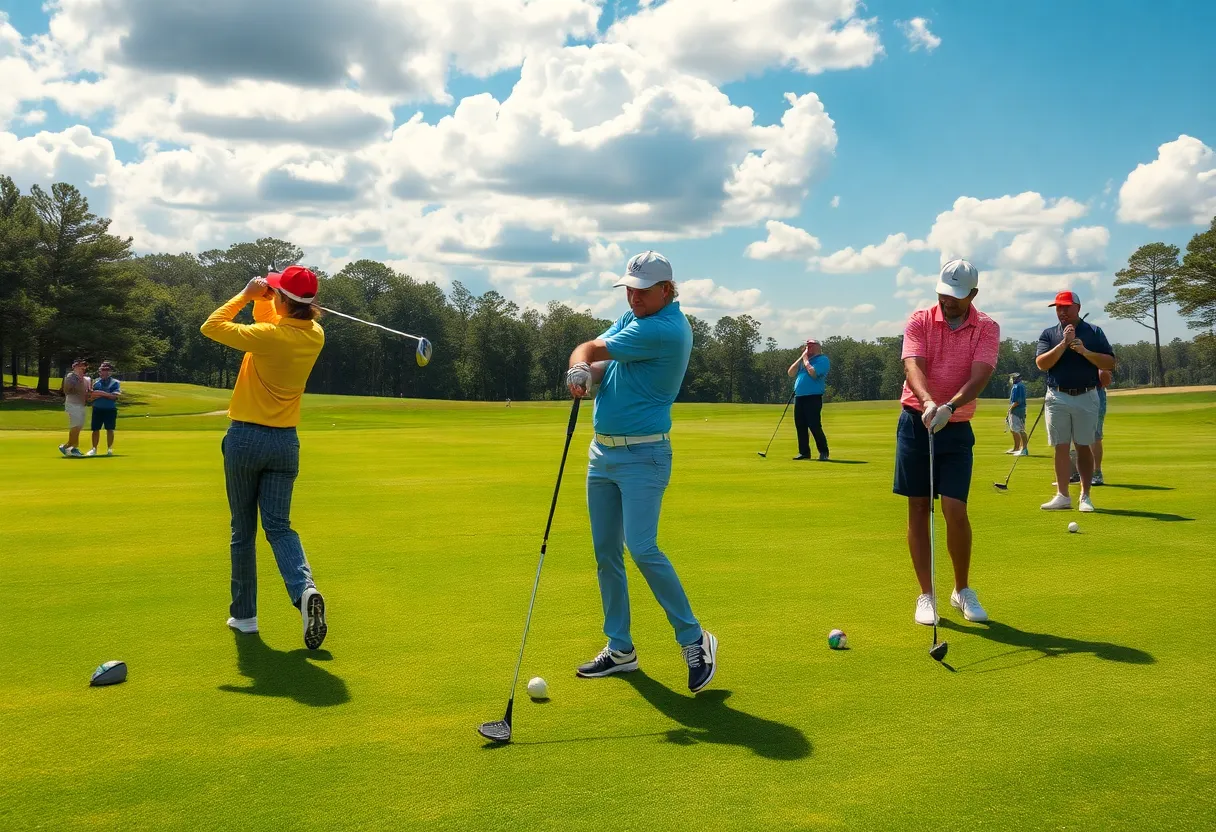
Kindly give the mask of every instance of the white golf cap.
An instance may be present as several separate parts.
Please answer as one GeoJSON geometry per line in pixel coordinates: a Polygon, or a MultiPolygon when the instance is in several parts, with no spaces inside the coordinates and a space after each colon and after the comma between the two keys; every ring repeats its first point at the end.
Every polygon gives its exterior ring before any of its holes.
{"type": "Polygon", "coordinates": [[[940,272],[936,293],[960,299],[966,298],[978,285],[978,270],[968,261],[961,259],[954,259],[944,265],[940,272]]]}
{"type": "Polygon", "coordinates": [[[613,287],[626,287],[638,289],[647,289],[661,282],[674,280],[671,264],[664,256],[654,251],[646,251],[631,258],[628,262],[626,268],[626,274],[613,287]]]}

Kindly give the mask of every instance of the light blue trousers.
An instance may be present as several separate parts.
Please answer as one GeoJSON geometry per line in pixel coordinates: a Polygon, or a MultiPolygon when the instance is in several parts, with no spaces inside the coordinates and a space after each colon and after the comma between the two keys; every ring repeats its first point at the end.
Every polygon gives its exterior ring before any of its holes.
{"type": "Polygon", "coordinates": [[[311,571],[298,535],[291,526],[290,516],[293,488],[299,466],[299,442],[295,428],[274,428],[250,423],[233,421],[222,443],[227,494],[231,513],[231,615],[236,618],[252,618],[257,612],[257,575],[255,553],[258,513],[292,604],[297,607],[305,589],[314,585],[311,571]]]}
{"type": "Polygon", "coordinates": [[[587,485],[587,497],[599,585],[605,618],[604,631],[613,650],[628,651],[633,647],[630,631],[630,608],[623,550],[627,546],[636,565],[665,612],[680,646],[700,641],[702,629],[692,612],[687,596],[671,563],[657,545],[657,535],[663,495],[670,478],[672,459],[671,444],[666,441],[623,447],[609,447],[594,441],[590,445],[587,485]]]}

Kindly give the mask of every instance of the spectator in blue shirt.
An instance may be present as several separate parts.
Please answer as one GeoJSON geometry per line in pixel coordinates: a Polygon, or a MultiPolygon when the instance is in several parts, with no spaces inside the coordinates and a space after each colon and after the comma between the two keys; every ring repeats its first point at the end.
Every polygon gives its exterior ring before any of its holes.
{"type": "Polygon", "coordinates": [[[1010,378],[1011,386],[1007,422],[1009,429],[1013,436],[1013,448],[1005,453],[1016,455],[1028,456],[1028,439],[1025,428],[1026,410],[1026,390],[1019,373],[1013,373],[1010,378]]]}
{"type": "Polygon", "coordinates": [[[829,447],[820,421],[827,376],[830,370],[830,359],[821,352],[819,341],[808,339],[801,355],[788,369],[788,375],[795,379],[794,420],[798,445],[798,455],[793,460],[807,460],[811,458],[809,445],[808,432],[814,436],[819,461],[827,461],[829,457],[829,447]]]}
{"type": "Polygon", "coordinates": [[[1101,329],[1089,324],[1080,317],[1080,298],[1075,292],[1062,291],[1051,305],[1056,311],[1058,324],[1043,331],[1037,345],[1036,366],[1047,374],[1046,417],[1048,439],[1054,450],[1057,494],[1040,508],[1047,510],[1068,510],[1072,508],[1069,493],[1070,444],[1075,444],[1081,488],[1079,510],[1083,512],[1095,511],[1090,494],[1094,465],[1091,447],[1097,435],[1100,405],[1098,390],[1100,370],[1113,370],[1116,364],[1113,350],[1101,329]]]}
{"type": "Polygon", "coordinates": [[[91,422],[92,438],[92,448],[85,455],[89,457],[96,456],[102,427],[107,431],[107,456],[113,456],[117,410],[117,402],[121,394],[121,386],[119,380],[112,377],[113,365],[105,360],[99,367],[100,377],[93,383],[90,395],[93,409],[91,422]]]}
{"type": "Polygon", "coordinates": [[[572,396],[582,398],[600,381],[594,409],[594,437],[589,450],[587,498],[607,644],[596,657],[576,669],[580,678],[599,677],[638,670],[639,665],[630,630],[630,608],[623,552],[625,546],[669,620],[689,671],[688,686],[695,694],[709,684],[715,675],[717,639],[700,625],[671,562],[656,543],[662,499],[671,475],[671,407],[679,391],[692,353],[692,329],[680,308],[670,263],[659,253],[648,251],[630,258],[624,277],[614,285],[625,288],[630,309],[597,339],[578,345],[571,355],[566,381],[572,396]]]}

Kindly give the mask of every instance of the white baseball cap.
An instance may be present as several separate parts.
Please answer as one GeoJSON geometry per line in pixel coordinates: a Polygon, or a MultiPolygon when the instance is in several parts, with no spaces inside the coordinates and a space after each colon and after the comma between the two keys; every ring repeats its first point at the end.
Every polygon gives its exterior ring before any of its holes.
{"type": "Polygon", "coordinates": [[[647,289],[661,282],[673,280],[673,274],[670,262],[662,255],[654,251],[646,251],[631,258],[628,262],[626,268],[626,274],[613,287],[626,287],[638,289],[647,289]]]}
{"type": "Polygon", "coordinates": [[[954,259],[944,265],[939,273],[939,282],[936,288],[936,293],[960,299],[966,298],[978,285],[979,271],[968,261],[961,259],[954,259]]]}

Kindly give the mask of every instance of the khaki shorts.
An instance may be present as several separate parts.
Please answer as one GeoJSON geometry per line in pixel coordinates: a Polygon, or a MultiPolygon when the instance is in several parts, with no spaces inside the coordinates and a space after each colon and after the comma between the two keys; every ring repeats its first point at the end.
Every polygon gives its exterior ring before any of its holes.
{"type": "Polygon", "coordinates": [[[1025,418],[1010,414],[1007,417],[1007,421],[1010,431],[1014,433],[1025,433],[1025,418]]]}
{"type": "Polygon", "coordinates": [[[1095,441],[1099,418],[1099,400],[1096,388],[1076,396],[1048,388],[1045,404],[1048,443],[1052,446],[1067,445],[1071,443],[1080,446],[1089,446],[1095,441]]]}
{"type": "Polygon", "coordinates": [[[81,405],[66,403],[65,408],[69,418],[69,426],[72,428],[83,428],[85,422],[86,406],[82,404],[81,405]]]}

